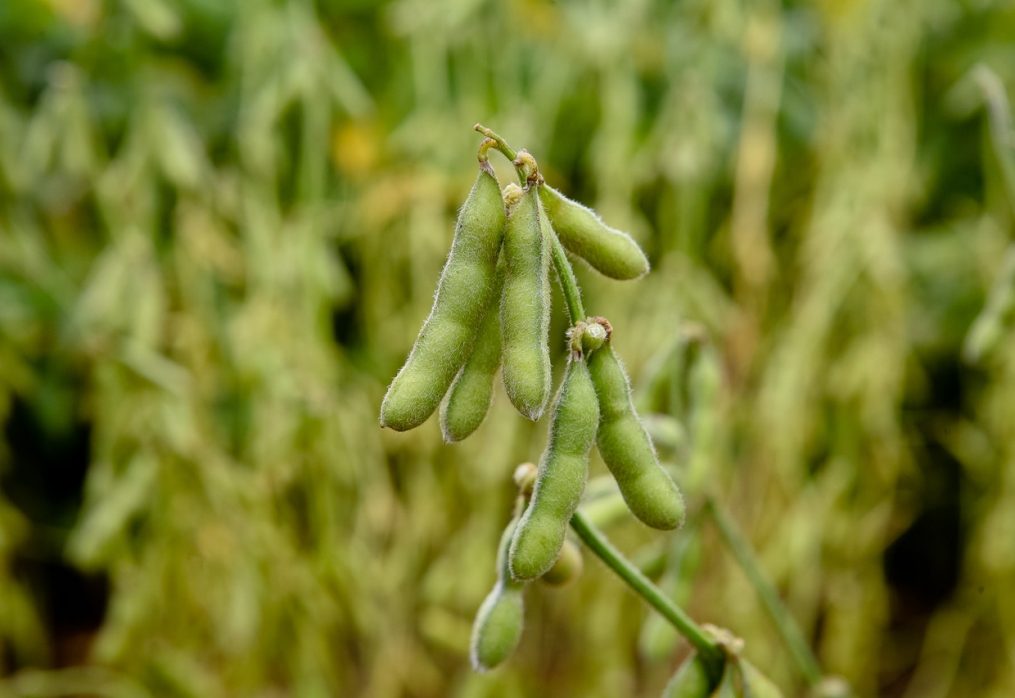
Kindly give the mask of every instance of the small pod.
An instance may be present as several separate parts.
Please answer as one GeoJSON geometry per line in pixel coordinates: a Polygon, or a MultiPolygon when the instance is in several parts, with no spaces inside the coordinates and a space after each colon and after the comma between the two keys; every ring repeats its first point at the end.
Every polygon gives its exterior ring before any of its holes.
{"type": "Polygon", "coordinates": [[[553,227],[562,245],[570,251],[587,261],[593,268],[608,277],[620,280],[635,279],[649,272],[649,263],[644,253],[630,235],[606,225],[594,211],[570,199],[551,187],[545,185],[540,187],[540,197],[553,227]]]}
{"type": "Polygon", "coordinates": [[[513,519],[505,529],[498,545],[497,563],[498,577],[497,582],[480,607],[474,622],[470,647],[470,657],[474,669],[479,672],[485,672],[499,665],[513,653],[519,642],[523,627],[524,616],[523,583],[512,580],[508,567],[508,550],[517,520],[513,519]]]}
{"type": "Polygon", "coordinates": [[[551,370],[548,341],[550,298],[549,269],[549,238],[542,229],[539,198],[536,192],[539,186],[532,184],[525,190],[508,217],[504,239],[504,280],[502,290],[500,314],[502,345],[502,375],[507,394],[518,412],[535,421],[542,415],[549,397],[551,384],[551,370]]]}
{"type": "MultiPolygon", "coordinates": [[[[466,362],[457,375],[441,407],[440,420],[445,442],[450,443],[465,439],[477,429],[487,414],[492,399],[493,381],[501,361],[501,340],[498,307],[492,302],[482,322],[474,349],[466,362]]],[[[498,274],[498,281],[495,287],[495,297],[499,296],[502,274],[498,274]]]]}
{"type": "Polygon", "coordinates": [[[660,465],[651,441],[633,406],[628,378],[608,339],[605,345],[588,358],[589,369],[600,405],[600,422],[597,437],[597,444],[600,454],[613,475],[628,507],[634,515],[647,525],[659,529],[667,530],[680,527],[686,513],[682,495],[673,480],[660,465]]]}
{"type": "Polygon", "coordinates": [[[693,654],[682,663],[663,691],[662,698],[708,698],[711,694],[711,687],[707,669],[697,654],[693,654]]]}
{"type": "Polygon", "coordinates": [[[564,586],[580,576],[584,567],[581,550],[578,545],[569,539],[565,539],[559,555],[552,566],[539,580],[552,586],[564,586]]]}
{"type": "Polygon", "coordinates": [[[500,188],[491,167],[484,161],[475,183],[460,212],[450,254],[443,269],[432,308],[404,365],[390,385],[381,406],[380,426],[402,431],[419,426],[434,412],[455,376],[472,351],[480,322],[493,297],[497,260],[505,226],[505,213],[500,188]]]}
{"type": "Polygon", "coordinates": [[[759,671],[755,666],[745,659],[739,657],[739,666],[741,671],[742,685],[742,695],[746,698],[782,698],[782,692],[770,679],[759,671]]]}
{"type": "Polygon", "coordinates": [[[581,498],[588,474],[588,454],[595,440],[599,411],[596,396],[585,360],[580,356],[572,355],[555,402],[548,443],[540,462],[537,479],[530,502],[519,523],[511,545],[509,559],[511,572],[515,579],[528,580],[539,577],[548,571],[557,559],[563,545],[568,524],[581,498]]]}

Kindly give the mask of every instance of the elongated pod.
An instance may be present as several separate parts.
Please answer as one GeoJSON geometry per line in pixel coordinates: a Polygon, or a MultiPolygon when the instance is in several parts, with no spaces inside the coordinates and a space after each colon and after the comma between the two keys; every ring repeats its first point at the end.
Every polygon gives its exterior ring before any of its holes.
{"type": "Polygon", "coordinates": [[[745,659],[739,658],[739,664],[741,671],[743,695],[748,698],[782,698],[782,692],[770,679],[759,671],[755,666],[745,659]]]}
{"type": "Polygon", "coordinates": [[[662,698],[708,698],[712,692],[706,667],[697,654],[693,654],[682,663],[663,691],[662,698]]]}
{"type": "Polygon", "coordinates": [[[683,498],[675,483],[660,465],[651,441],[633,406],[628,378],[613,350],[611,342],[609,338],[603,347],[591,354],[588,360],[589,369],[600,405],[600,420],[597,438],[598,449],[613,476],[628,507],[635,516],[651,527],[665,530],[677,528],[682,524],[685,513],[683,498]]]}
{"type": "Polygon", "coordinates": [[[580,547],[570,539],[566,538],[559,554],[550,569],[539,580],[552,586],[565,586],[581,575],[584,567],[582,555],[580,547]]]}
{"type": "Polygon", "coordinates": [[[510,656],[518,645],[523,627],[524,616],[523,583],[512,580],[508,566],[508,550],[517,520],[512,520],[502,534],[498,548],[497,563],[498,577],[497,582],[480,607],[474,622],[470,647],[471,662],[476,671],[484,672],[496,667],[510,656]]]}
{"type": "Polygon", "coordinates": [[[400,431],[411,429],[422,423],[434,412],[458,371],[471,353],[484,311],[489,307],[494,290],[497,259],[505,226],[505,214],[499,186],[491,167],[484,161],[473,187],[459,215],[451,251],[439,281],[433,306],[404,365],[390,385],[381,406],[380,425],[400,431]]]}
{"type": "Polygon", "coordinates": [[[500,312],[502,347],[502,376],[509,399],[519,412],[533,421],[542,415],[549,397],[551,384],[551,370],[548,341],[550,300],[549,269],[549,236],[542,230],[539,199],[536,192],[539,187],[533,184],[526,189],[508,216],[503,247],[504,275],[500,312]]]}
{"type": "Polygon", "coordinates": [[[624,280],[637,278],[649,272],[649,263],[643,251],[630,235],[606,225],[594,211],[570,199],[551,187],[545,185],[540,188],[540,197],[553,227],[562,245],[571,252],[586,260],[591,266],[604,275],[615,279],[624,280]]]}
{"type": "Polygon", "coordinates": [[[515,579],[528,580],[541,576],[551,568],[562,548],[568,524],[580,500],[587,478],[589,452],[595,440],[599,411],[596,396],[585,360],[579,356],[570,359],[555,402],[547,447],[542,456],[532,497],[518,525],[511,545],[509,558],[510,570],[515,579]]]}
{"type": "MultiPolygon", "coordinates": [[[[474,432],[483,421],[491,403],[493,382],[501,360],[501,338],[498,305],[492,301],[483,319],[473,351],[455,378],[446,398],[441,407],[440,418],[442,431],[445,442],[450,443],[462,440],[474,432]]],[[[499,294],[503,279],[501,267],[494,293],[495,299],[499,294]]]]}

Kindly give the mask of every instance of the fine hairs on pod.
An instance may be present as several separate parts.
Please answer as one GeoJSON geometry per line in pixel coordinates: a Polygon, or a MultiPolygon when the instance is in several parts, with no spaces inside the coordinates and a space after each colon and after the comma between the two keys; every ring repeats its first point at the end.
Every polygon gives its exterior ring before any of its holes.
{"type": "Polygon", "coordinates": [[[483,161],[475,183],[459,214],[451,250],[439,280],[433,306],[404,365],[392,381],[381,405],[380,424],[398,431],[411,429],[421,424],[434,412],[460,369],[472,351],[484,313],[490,305],[495,289],[497,261],[506,221],[500,187],[489,163],[483,161]]]}
{"type": "Polygon", "coordinates": [[[588,456],[595,439],[599,415],[598,403],[586,362],[580,353],[572,352],[560,389],[555,400],[548,443],[540,461],[537,478],[531,499],[518,525],[510,547],[509,562],[511,572],[515,579],[530,580],[541,576],[548,571],[557,559],[565,540],[568,524],[580,500],[588,475],[588,456]]]}
{"type": "MultiPolygon", "coordinates": [[[[508,216],[504,238],[503,258],[505,263],[500,312],[502,351],[502,376],[508,397],[519,412],[530,419],[537,420],[543,414],[551,389],[551,369],[548,343],[550,299],[549,268],[549,240],[542,228],[537,184],[532,183],[525,189],[508,216]]],[[[519,159],[528,154],[520,152],[519,159]]]]}
{"type": "Polygon", "coordinates": [[[544,185],[540,189],[540,197],[552,225],[562,245],[605,276],[620,280],[628,280],[640,277],[649,271],[649,263],[643,251],[630,235],[606,225],[594,211],[568,198],[552,187],[544,185]]]}
{"type": "Polygon", "coordinates": [[[679,667],[668,683],[664,690],[661,698],[707,698],[712,694],[711,685],[706,667],[699,656],[695,653],[688,657],[679,667]]]}
{"type": "MultiPolygon", "coordinates": [[[[491,301],[481,324],[473,351],[455,378],[440,411],[440,422],[445,442],[450,443],[465,439],[479,427],[487,413],[492,399],[494,379],[501,362],[501,340],[498,307],[497,302],[491,301]]],[[[503,265],[499,265],[494,295],[498,298],[503,280],[503,265]]]]}
{"type": "Polygon", "coordinates": [[[470,647],[471,663],[476,671],[484,672],[496,667],[513,654],[520,640],[524,622],[524,601],[523,597],[524,583],[512,579],[508,566],[508,550],[517,521],[513,518],[502,534],[497,552],[497,581],[478,611],[473,626],[470,647]]]}
{"type": "Polygon", "coordinates": [[[592,353],[587,362],[600,407],[600,420],[596,443],[602,457],[611,472],[630,511],[645,524],[657,529],[668,530],[678,528],[684,521],[685,507],[681,493],[670,476],[661,466],[650,438],[633,405],[629,380],[612,347],[612,328],[606,320],[598,319],[607,331],[607,339],[603,347],[592,353]]]}

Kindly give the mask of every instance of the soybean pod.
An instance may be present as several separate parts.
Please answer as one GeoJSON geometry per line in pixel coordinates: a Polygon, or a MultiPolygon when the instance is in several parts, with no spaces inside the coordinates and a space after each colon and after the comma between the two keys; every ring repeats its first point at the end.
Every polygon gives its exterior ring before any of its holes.
{"type": "MultiPolygon", "coordinates": [[[[441,407],[440,418],[442,431],[445,442],[450,443],[462,440],[474,432],[483,421],[491,403],[494,378],[501,361],[501,339],[498,306],[491,301],[479,330],[479,334],[472,353],[457,375],[441,407]]],[[[495,299],[499,294],[503,278],[500,266],[494,293],[495,299]]]]}
{"type": "Polygon", "coordinates": [[[663,691],[662,698],[708,698],[712,692],[708,672],[706,667],[697,654],[693,654],[682,663],[663,691]]]}
{"type": "Polygon", "coordinates": [[[568,524],[581,498],[588,474],[588,454],[595,440],[599,409],[586,361],[578,354],[573,353],[555,401],[548,444],[542,456],[532,497],[517,527],[510,549],[509,562],[511,572],[515,579],[528,580],[540,577],[552,567],[563,546],[568,524]]]}
{"type": "Polygon", "coordinates": [[[542,229],[540,218],[540,203],[536,191],[539,187],[534,183],[528,186],[508,216],[504,240],[504,276],[500,313],[502,345],[502,376],[509,399],[519,412],[530,419],[537,420],[543,413],[550,393],[551,371],[548,342],[550,297],[549,272],[549,239],[542,229]]]}
{"type": "Polygon", "coordinates": [[[452,248],[441,275],[432,308],[403,367],[394,378],[381,405],[380,425],[400,431],[411,429],[421,424],[434,412],[454,378],[472,351],[480,322],[494,292],[497,260],[505,226],[505,213],[500,189],[493,170],[487,162],[482,161],[477,179],[458,217],[452,248]]]}
{"type": "MultiPolygon", "coordinates": [[[[660,465],[652,443],[634,408],[628,378],[613,349],[610,336],[604,346],[589,356],[588,365],[600,406],[600,420],[597,438],[598,449],[613,476],[628,507],[635,516],[651,527],[665,530],[677,528],[682,524],[685,513],[683,498],[675,483],[660,465]]],[[[606,322],[608,333],[613,331],[606,322]]]]}
{"type": "Polygon", "coordinates": [[[741,671],[742,687],[742,695],[746,698],[782,698],[782,692],[770,679],[759,671],[755,666],[745,659],[740,658],[739,665],[741,671]]]}
{"type": "Polygon", "coordinates": [[[581,550],[575,542],[566,538],[558,556],[551,568],[539,580],[552,586],[562,586],[569,583],[581,575],[584,565],[581,550]]]}
{"type": "Polygon", "coordinates": [[[540,197],[553,227],[562,245],[576,255],[582,258],[598,271],[608,277],[621,280],[635,279],[649,272],[649,263],[644,253],[630,235],[606,225],[594,211],[570,199],[551,187],[545,185],[540,188],[540,197]]]}
{"type": "Polygon", "coordinates": [[[512,579],[508,565],[508,550],[517,520],[513,518],[502,534],[498,548],[497,561],[498,578],[495,585],[482,604],[474,621],[470,646],[470,657],[474,669],[481,672],[490,670],[505,661],[516,649],[522,633],[524,617],[523,583],[512,579]]]}

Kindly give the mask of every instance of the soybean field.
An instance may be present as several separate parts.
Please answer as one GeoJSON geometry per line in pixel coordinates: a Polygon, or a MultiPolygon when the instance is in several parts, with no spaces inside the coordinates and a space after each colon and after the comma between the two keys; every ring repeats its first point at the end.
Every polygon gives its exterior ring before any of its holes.
{"type": "Polygon", "coordinates": [[[501,0],[0,0],[0,698],[592,698],[761,697],[1007,698],[1015,692],[1015,5],[1008,0],[501,0]]]}

